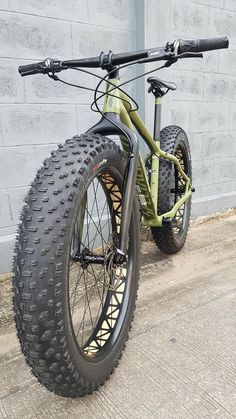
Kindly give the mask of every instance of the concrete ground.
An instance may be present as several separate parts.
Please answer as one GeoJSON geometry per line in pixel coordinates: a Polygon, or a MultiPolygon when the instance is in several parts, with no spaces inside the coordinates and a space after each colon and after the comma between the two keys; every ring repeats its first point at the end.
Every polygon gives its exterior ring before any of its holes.
{"type": "Polygon", "coordinates": [[[64,399],[50,393],[41,386],[31,374],[22,357],[12,325],[2,331],[0,338],[0,418],[64,418],[131,418],[236,418],[236,215],[228,217],[192,227],[184,250],[177,255],[170,257],[163,256],[156,249],[153,243],[144,243],[142,255],[143,261],[141,284],[134,326],[122,360],[116,372],[101,390],[82,399],[64,399]]]}

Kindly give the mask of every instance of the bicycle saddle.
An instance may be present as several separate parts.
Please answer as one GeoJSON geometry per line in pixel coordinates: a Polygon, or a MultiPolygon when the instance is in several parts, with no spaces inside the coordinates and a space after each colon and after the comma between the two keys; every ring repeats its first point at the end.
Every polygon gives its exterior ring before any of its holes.
{"type": "Polygon", "coordinates": [[[149,89],[148,90],[149,94],[151,92],[155,93],[159,93],[161,96],[167,93],[161,89],[166,88],[169,90],[176,90],[177,87],[175,83],[171,82],[164,81],[158,78],[153,76],[148,78],[147,81],[150,85],[149,89]]]}

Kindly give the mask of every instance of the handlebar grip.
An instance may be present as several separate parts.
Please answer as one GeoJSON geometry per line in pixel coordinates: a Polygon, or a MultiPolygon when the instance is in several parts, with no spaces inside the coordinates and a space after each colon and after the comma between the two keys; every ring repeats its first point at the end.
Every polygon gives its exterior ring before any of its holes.
{"type": "Polygon", "coordinates": [[[187,52],[201,52],[220,49],[228,48],[229,46],[229,42],[228,37],[224,36],[226,37],[218,38],[201,39],[195,40],[187,40],[179,39],[179,43],[178,54],[181,54],[187,52]]]}
{"type": "Polygon", "coordinates": [[[41,73],[42,73],[42,68],[40,67],[46,63],[42,62],[38,62],[38,63],[23,65],[18,67],[18,70],[20,74],[22,77],[25,76],[41,73]]]}

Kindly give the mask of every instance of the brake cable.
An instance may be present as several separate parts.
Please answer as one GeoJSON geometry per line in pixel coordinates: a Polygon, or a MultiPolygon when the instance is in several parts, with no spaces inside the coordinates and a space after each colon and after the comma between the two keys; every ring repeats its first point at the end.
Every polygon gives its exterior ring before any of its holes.
{"type": "MultiPolygon", "coordinates": [[[[111,92],[116,89],[127,95],[136,106],[137,107],[131,110],[131,106],[132,106],[128,100],[124,99],[124,101],[130,104],[130,108],[129,112],[135,111],[139,109],[137,102],[128,94],[121,89],[121,87],[130,83],[136,80],[161,69],[168,67],[175,62],[167,61],[164,65],[148,71],[140,75],[128,80],[117,86],[113,83],[109,81],[108,77],[114,72],[114,68],[107,73],[104,77],[102,77],[90,71],[78,68],[73,68],[74,70],[83,72],[93,76],[99,78],[100,80],[95,89],[79,85],[74,84],[61,79],[53,73],[47,75],[55,81],[58,81],[66,85],[94,92],[94,100],[89,108],[94,112],[98,112],[104,118],[114,126],[118,128],[122,132],[125,137],[127,137],[127,133],[119,126],[106,115],[104,113],[99,107],[97,101],[107,95],[115,97],[121,99],[118,95],[112,95],[111,92]],[[98,90],[101,85],[105,81],[113,87],[109,92],[103,92],[98,90]],[[102,93],[98,98],[97,93],[102,93]],[[93,108],[95,104],[96,109],[93,108]]],[[[137,64],[139,60],[129,63],[119,66],[119,70],[123,69],[132,65],[137,64]]],[[[126,174],[130,160],[133,156],[133,150],[131,149],[129,153],[128,158],[127,164],[125,170],[125,174],[126,174]]]]}

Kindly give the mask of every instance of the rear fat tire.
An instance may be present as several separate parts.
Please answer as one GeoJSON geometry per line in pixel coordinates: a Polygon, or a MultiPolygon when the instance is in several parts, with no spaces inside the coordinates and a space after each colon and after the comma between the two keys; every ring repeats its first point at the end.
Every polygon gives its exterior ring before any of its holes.
{"type": "Polygon", "coordinates": [[[118,146],[111,140],[100,135],[88,134],[69,140],[56,151],[52,153],[52,157],[44,162],[44,166],[39,171],[33,183],[26,200],[26,205],[23,210],[18,234],[14,261],[13,298],[16,326],[22,350],[33,373],[42,384],[55,393],[67,397],[76,397],[91,393],[104,383],[109,378],[122,354],[132,321],[137,293],[139,274],[139,253],[140,249],[139,208],[135,197],[131,220],[130,233],[130,243],[133,260],[131,268],[132,273],[128,304],[122,328],[109,354],[99,362],[89,362],[80,352],[75,342],[69,315],[66,289],[67,285],[66,269],[68,253],[67,249],[71,242],[71,223],[74,218],[76,205],[89,177],[99,166],[100,162],[106,161],[116,169],[121,186],[125,168],[126,158],[118,146]]]}
{"type": "MultiPolygon", "coordinates": [[[[166,254],[173,254],[179,251],[184,246],[186,239],[189,225],[191,206],[191,196],[185,204],[184,215],[185,219],[182,233],[178,237],[175,233],[173,223],[165,224],[161,227],[152,227],[151,229],[154,241],[159,249],[166,254]]],[[[187,136],[184,130],[177,126],[168,126],[161,131],[160,140],[160,148],[165,152],[175,155],[178,148],[181,149],[184,162],[184,170],[190,179],[192,179],[192,173],[190,148],[187,136]]],[[[170,161],[161,159],[160,161],[159,174],[158,206],[158,214],[162,214],[168,212],[173,206],[173,193],[171,193],[171,188],[173,188],[173,169],[174,165],[170,161]]]]}

